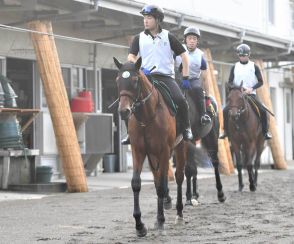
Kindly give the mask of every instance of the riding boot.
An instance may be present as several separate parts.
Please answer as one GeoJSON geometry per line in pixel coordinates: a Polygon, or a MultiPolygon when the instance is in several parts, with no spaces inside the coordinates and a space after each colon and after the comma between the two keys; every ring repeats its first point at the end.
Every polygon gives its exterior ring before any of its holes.
{"type": "Polygon", "coordinates": [[[182,106],[182,110],[181,112],[182,116],[183,128],[184,128],[183,132],[183,136],[184,140],[189,141],[189,140],[193,140],[193,135],[191,129],[190,121],[189,119],[188,104],[186,100],[185,102],[185,106],[182,106]]]}
{"type": "Polygon", "coordinates": [[[227,136],[228,127],[227,123],[228,124],[227,107],[226,106],[223,110],[223,117],[224,129],[223,134],[219,136],[219,139],[225,139],[227,136]]]}
{"type": "Polygon", "coordinates": [[[199,111],[201,120],[200,118],[200,120],[202,125],[205,125],[211,123],[211,119],[209,115],[207,114],[206,105],[206,101],[205,96],[204,98],[200,100],[200,109],[199,111]]]}
{"type": "Polygon", "coordinates": [[[261,120],[262,118],[261,124],[262,122],[262,129],[263,135],[265,140],[268,140],[272,138],[272,136],[268,131],[269,127],[268,122],[268,118],[267,113],[266,111],[262,111],[262,116],[261,120]]]}
{"type": "MultiPolygon", "coordinates": [[[[129,145],[130,143],[130,139],[128,134],[126,136],[126,137],[121,140],[121,144],[124,145],[129,145]]],[[[126,129],[127,127],[127,132],[128,132],[128,119],[124,120],[125,121],[126,129]]]]}

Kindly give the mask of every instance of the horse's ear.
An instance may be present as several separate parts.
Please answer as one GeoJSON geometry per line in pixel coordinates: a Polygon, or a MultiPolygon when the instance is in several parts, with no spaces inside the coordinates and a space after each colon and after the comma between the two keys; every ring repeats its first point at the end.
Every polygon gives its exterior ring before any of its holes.
{"type": "Polygon", "coordinates": [[[229,91],[233,88],[233,85],[230,83],[226,83],[226,90],[229,91]]]}
{"type": "Polygon", "coordinates": [[[139,57],[135,64],[136,71],[137,69],[139,71],[141,67],[142,61],[142,59],[143,58],[139,57]]]}
{"type": "Polygon", "coordinates": [[[113,58],[114,62],[118,69],[121,69],[122,65],[123,65],[119,60],[114,57],[113,58]]]}

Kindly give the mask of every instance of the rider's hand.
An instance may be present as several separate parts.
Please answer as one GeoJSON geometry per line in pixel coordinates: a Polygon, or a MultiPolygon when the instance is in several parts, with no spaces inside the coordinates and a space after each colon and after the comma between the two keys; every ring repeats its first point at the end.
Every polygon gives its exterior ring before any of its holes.
{"type": "Polygon", "coordinates": [[[191,89],[190,81],[187,79],[183,79],[181,83],[181,87],[186,90],[191,89]]]}
{"type": "Polygon", "coordinates": [[[251,94],[253,92],[253,88],[245,88],[245,93],[247,94],[251,94]]]}
{"type": "Polygon", "coordinates": [[[147,69],[142,67],[141,70],[143,71],[144,75],[147,75],[145,76],[150,75],[151,75],[151,74],[150,70],[147,69]]]}

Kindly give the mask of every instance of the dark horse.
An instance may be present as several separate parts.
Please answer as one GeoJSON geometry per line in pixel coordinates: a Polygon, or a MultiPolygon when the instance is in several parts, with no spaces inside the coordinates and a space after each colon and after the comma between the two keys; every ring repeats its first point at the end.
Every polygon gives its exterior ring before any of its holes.
{"type": "MultiPolygon", "coordinates": [[[[223,192],[222,187],[219,170],[218,147],[219,127],[219,123],[217,107],[216,101],[211,97],[207,98],[208,107],[207,111],[212,119],[211,123],[201,127],[200,116],[198,106],[197,96],[193,89],[187,91],[186,95],[189,105],[189,115],[191,123],[192,132],[195,140],[201,139],[201,143],[207,151],[208,155],[212,162],[214,169],[216,182],[217,194],[219,202],[224,202],[226,198],[223,192]]],[[[199,195],[197,191],[197,167],[190,165],[196,162],[189,160],[194,150],[189,146],[187,151],[188,153],[187,159],[188,159],[185,171],[185,173],[187,180],[186,200],[186,205],[190,205],[192,204],[191,200],[192,196],[191,191],[191,178],[193,178],[193,198],[197,199],[199,195]]]]}
{"type": "Polygon", "coordinates": [[[257,186],[258,170],[260,166],[260,157],[262,152],[264,148],[264,138],[262,133],[262,129],[259,117],[258,117],[256,112],[253,109],[248,100],[249,96],[243,93],[242,84],[239,86],[229,86],[229,93],[227,98],[228,118],[228,137],[231,143],[232,149],[234,154],[236,158],[236,164],[238,172],[239,186],[239,191],[242,191],[244,186],[242,176],[242,157],[244,162],[247,167],[249,179],[250,187],[250,191],[255,191],[257,186]],[[253,172],[253,160],[255,160],[254,163],[255,172],[253,172]]]}
{"type": "Polygon", "coordinates": [[[144,74],[140,71],[141,61],[140,57],[135,64],[130,62],[122,64],[114,57],[114,61],[119,70],[118,75],[116,80],[118,88],[119,100],[119,106],[118,110],[123,120],[128,119],[128,130],[131,144],[133,161],[133,175],[131,184],[134,196],[134,208],[133,213],[136,223],[136,231],[138,236],[145,236],[147,233],[147,229],[141,219],[141,212],[139,202],[139,195],[141,188],[141,180],[140,176],[145,157],[147,156],[154,178],[154,182],[158,198],[157,203],[157,220],[154,226],[159,230],[163,230],[165,221],[164,212],[164,206],[165,200],[170,207],[171,199],[169,195],[168,184],[168,174],[169,160],[174,149],[176,154],[177,166],[175,175],[178,189],[176,206],[177,210],[177,220],[183,220],[182,185],[184,178],[185,152],[185,143],[182,141],[176,145],[176,121],[174,116],[172,116],[161,95],[155,88],[153,82],[150,82],[144,74]]]}

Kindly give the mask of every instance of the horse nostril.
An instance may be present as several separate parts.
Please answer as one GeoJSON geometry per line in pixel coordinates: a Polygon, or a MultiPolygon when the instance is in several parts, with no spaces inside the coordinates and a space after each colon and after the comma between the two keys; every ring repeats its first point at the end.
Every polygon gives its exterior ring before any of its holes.
{"type": "Polygon", "coordinates": [[[128,119],[128,118],[131,114],[131,110],[129,109],[123,109],[125,110],[121,110],[120,113],[121,119],[124,120],[128,119]]]}

